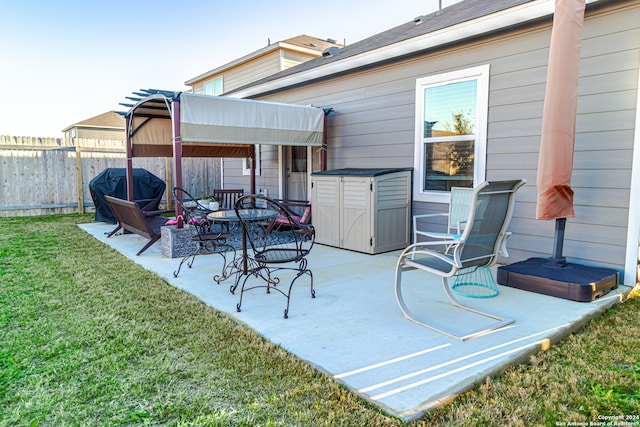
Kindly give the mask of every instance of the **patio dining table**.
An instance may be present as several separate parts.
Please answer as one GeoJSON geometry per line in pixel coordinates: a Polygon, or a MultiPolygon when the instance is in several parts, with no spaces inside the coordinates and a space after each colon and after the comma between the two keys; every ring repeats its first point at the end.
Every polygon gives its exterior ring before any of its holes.
{"type": "MultiPolygon", "coordinates": [[[[246,229],[242,226],[242,254],[232,260],[224,267],[221,276],[214,276],[214,281],[219,284],[232,276],[238,274],[235,283],[231,285],[230,291],[233,293],[240,277],[247,274],[251,271],[248,260],[247,251],[246,229]]],[[[246,220],[253,222],[268,221],[277,217],[278,213],[274,210],[257,208],[255,209],[244,209],[240,211],[242,217],[246,220]]],[[[207,214],[207,219],[210,221],[224,222],[229,224],[230,230],[237,226],[237,223],[241,222],[239,217],[235,210],[221,210],[207,214]]]]}

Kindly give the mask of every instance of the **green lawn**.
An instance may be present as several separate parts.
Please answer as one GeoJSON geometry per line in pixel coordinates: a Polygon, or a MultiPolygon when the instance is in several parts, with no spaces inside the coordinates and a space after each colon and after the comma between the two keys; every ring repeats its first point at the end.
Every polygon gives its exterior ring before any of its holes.
{"type": "MultiPolygon", "coordinates": [[[[158,278],[79,229],[75,224],[92,221],[92,215],[0,218],[0,426],[109,426],[136,425],[199,426],[396,426],[404,423],[352,394],[336,382],[234,321],[158,278]]],[[[511,426],[554,425],[558,422],[597,421],[599,416],[640,414],[640,298],[630,298],[548,351],[533,357],[529,364],[517,366],[427,415],[414,425],[507,425],[511,426]]]]}

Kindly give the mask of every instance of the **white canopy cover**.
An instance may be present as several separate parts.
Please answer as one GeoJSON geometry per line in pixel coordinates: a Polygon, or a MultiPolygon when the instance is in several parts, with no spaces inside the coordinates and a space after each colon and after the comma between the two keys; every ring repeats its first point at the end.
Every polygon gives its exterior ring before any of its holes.
{"type": "Polygon", "coordinates": [[[247,157],[251,146],[257,144],[310,146],[322,146],[324,123],[324,109],[316,107],[226,97],[203,95],[181,92],[167,96],[163,93],[154,93],[138,101],[127,114],[131,137],[131,152],[133,157],[149,157],[160,156],[171,157],[173,153],[173,129],[172,125],[178,101],[180,123],[178,128],[182,149],[181,157],[247,157]]]}
{"type": "MultiPolygon", "coordinates": [[[[222,157],[253,158],[255,144],[302,146],[323,146],[324,114],[323,108],[280,103],[178,92],[145,90],[146,97],[140,99],[132,98],[137,101],[126,114],[127,144],[127,192],[129,200],[133,200],[132,157],[173,157],[175,174],[174,183],[175,187],[182,187],[182,157],[222,157]]],[[[251,183],[251,192],[255,194],[255,173],[252,166],[251,183]]],[[[176,205],[176,215],[181,214],[181,208],[176,205]]]]}
{"type": "Polygon", "coordinates": [[[280,103],[184,93],[181,96],[180,115],[181,137],[183,142],[203,142],[241,144],[256,144],[322,146],[324,112],[321,108],[280,103]]]}

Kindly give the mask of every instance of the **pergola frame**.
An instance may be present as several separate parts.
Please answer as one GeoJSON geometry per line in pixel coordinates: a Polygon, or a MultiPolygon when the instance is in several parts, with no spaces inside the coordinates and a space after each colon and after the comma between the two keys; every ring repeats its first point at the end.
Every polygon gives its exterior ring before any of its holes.
{"type": "MultiPolygon", "coordinates": [[[[173,187],[182,187],[182,157],[211,157],[248,158],[251,164],[250,193],[256,193],[255,171],[255,144],[311,146],[322,147],[326,153],[326,116],[331,110],[316,107],[212,96],[149,89],[134,93],[135,97],[127,97],[136,104],[121,104],[131,108],[125,114],[127,173],[127,199],[133,201],[133,157],[172,157],[174,162],[173,187]]],[[[176,204],[176,215],[181,215],[180,206],[176,204]]]]}

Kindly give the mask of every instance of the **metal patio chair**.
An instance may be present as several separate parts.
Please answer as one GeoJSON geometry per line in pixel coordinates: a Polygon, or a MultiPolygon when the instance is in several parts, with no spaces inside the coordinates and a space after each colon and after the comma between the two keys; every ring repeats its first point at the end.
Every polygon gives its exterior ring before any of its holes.
{"type": "MultiPolygon", "coordinates": [[[[452,187],[448,213],[414,215],[413,220],[414,237],[412,242],[417,244],[419,235],[431,240],[444,240],[451,241],[460,236],[465,227],[469,212],[474,188],[452,187]],[[437,232],[419,229],[418,224],[420,219],[442,217],[447,217],[447,232],[437,232]]],[[[456,276],[451,290],[458,295],[473,298],[489,298],[497,296],[499,292],[495,278],[490,269],[482,267],[470,267],[459,272],[456,276]]],[[[505,257],[509,256],[506,246],[506,240],[512,233],[508,232],[499,253],[505,257]]],[[[445,252],[449,252],[449,245],[445,245],[445,252]]]]}
{"type": "Polygon", "coordinates": [[[315,238],[315,230],[311,224],[301,224],[292,218],[290,211],[275,200],[261,195],[248,195],[240,198],[235,206],[236,213],[241,223],[244,241],[243,246],[243,257],[244,269],[243,274],[238,274],[235,285],[231,288],[233,293],[240,285],[240,299],[236,308],[240,312],[245,292],[255,288],[266,288],[267,294],[274,290],[285,296],[287,300],[283,318],[288,318],[291,290],[298,279],[303,276],[309,276],[311,298],[315,298],[315,291],[313,287],[313,275],[307,264],[307,258],[314,244],[315,238]],[[279,276],[288,270],[293,276],[291,282],[283,287],[279,276]],[[273,226],[274,218],[283,218],[286,223],[278,227],[273,226]],[[248,281],[252,277],[258,280],[257,285],[254,280],[248,281]]]}
{"type": "Polygon", "coordinates": [[[188,267],[191,268],[196,256],[202,254],[211,254],[213,253],[221,255],[226,266],[226,253],[229,251],[233,252],[234,259],[236,251],[232,246],[227,244],[227,240],[231,235],[229,228],[228,223],[221,223],[209,220],[206,215],[212,211],[202,205],[184,189],[176,187],[173,190],[174,197],[177,203],[183,208],[184,222],[184,226],[189,228],[191,232],[191,240],[195,243],[195,247],[193,251],[183,257],[177,270],[173,272],[174,278],[179,275],[182,266],[186,261],[188,267]]]}
{"type": "Polygon", "coordinates": [[[508,234],[507,229],[513,214],[516,191],[527,182],[523,180],[484,182],[473,190],[469,212],[464,230],[457,238],[437,241],[415,243],[406,248],[401,254],[397,263],[395,285],[396,298],[402,312],[408,320],[446,335],[463,341],[511,324],[512,320],[465,306],[457,299],[448,284],[448,278],[455,277],[465,270],[471,268],[490,268],[495,265],[499,253],[508,234]],[[409,309],[402,288],[402,273],[415,269],[440,276],[446,294],[454,306],[497,320],[491,324],[464,334],[458,334],[445,325],[436,325],[430,321],[418,319],[409,309]],[[443,252],[438,252],[436,248],[444,248],[443,252]]]}
{"type": "Polygon", "coordinates": [[[413,216],[413,243],[418,243],[418,236],[441,240],[448,239],[453,240],[455,236],[459,234],[463,231],[468,216],[473,190],[472,188],[458,187],[452,187],[450,192],[451,196],[448,213],[422,214],[413,216]],[[427,218],[436,218],[439,217],[447,217],[447,228],[446,232],[435,232],[418,228],[419,220],[427,218]]]}

